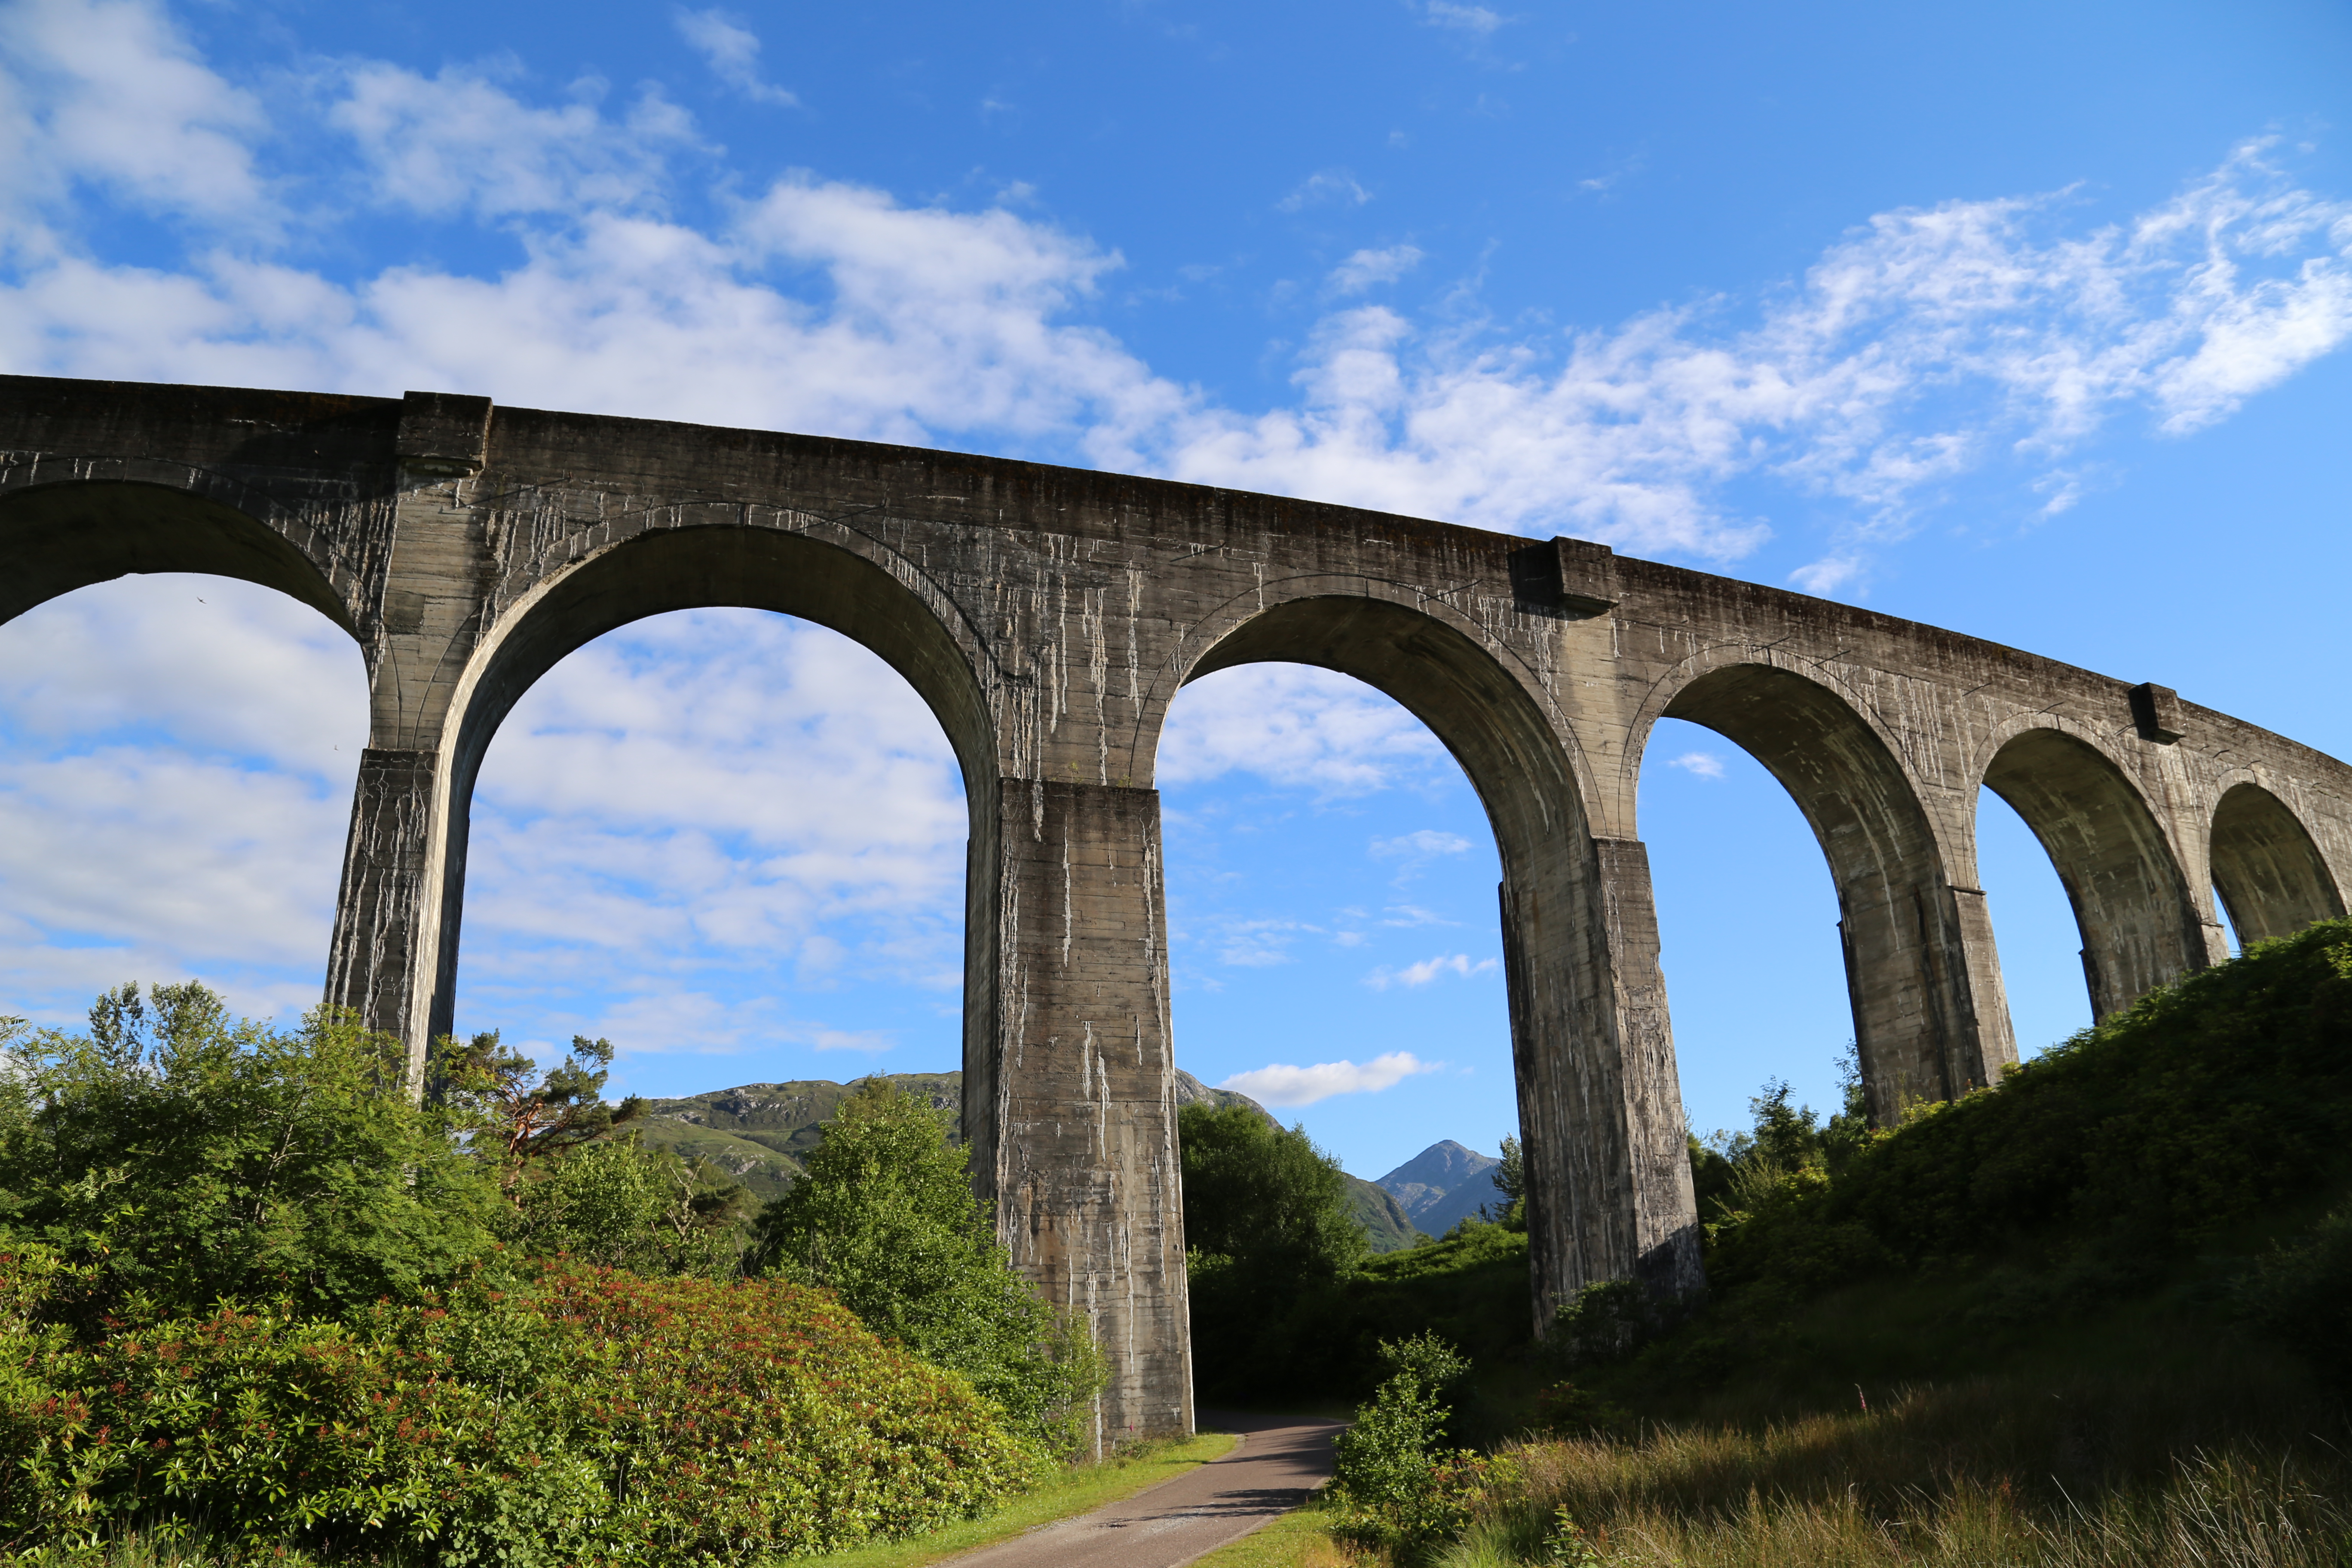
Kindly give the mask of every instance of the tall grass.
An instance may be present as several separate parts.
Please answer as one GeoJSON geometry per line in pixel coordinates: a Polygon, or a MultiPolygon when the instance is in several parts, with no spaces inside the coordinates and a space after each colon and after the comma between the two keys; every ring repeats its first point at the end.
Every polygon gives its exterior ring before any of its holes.
{"type": "Polygon", "coordinates": [[[1871,1411],[1801,1417],[1759,1427],[1696,1425],[1650,1428],[1635,1438],[1589,1437],[1506,1446],[1501,1477],[1464,1538],[1437,1559],[1446,1568],[1561,1563],[1631,1568],[1879,1568],[1897,1564],[2088,1568],[2352,1568],[2352,1459],[2336,1442],[2341,1412],[2234,1404],[2204,1379],[2147,1379],[2027,1387],[2006,1379],[1903,1392],[1871,1411]]]}

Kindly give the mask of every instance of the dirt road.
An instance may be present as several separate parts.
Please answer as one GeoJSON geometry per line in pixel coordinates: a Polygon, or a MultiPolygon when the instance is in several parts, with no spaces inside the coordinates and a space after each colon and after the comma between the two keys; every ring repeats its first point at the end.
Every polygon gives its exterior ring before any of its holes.
{"type": "Polygon", "coordinates": [[[944,1568],[1178,1568],[1296,1508],[1332,1473],[1332,1439],[1344,1423],[1313,1418],[1249,1415],[1203,1411],[1199,1418],[1202,1429],[1239,1431],[1243,1440],[1224,1458],[1087,1515],[1047,1526],[949,1561],[944,1568]]]}

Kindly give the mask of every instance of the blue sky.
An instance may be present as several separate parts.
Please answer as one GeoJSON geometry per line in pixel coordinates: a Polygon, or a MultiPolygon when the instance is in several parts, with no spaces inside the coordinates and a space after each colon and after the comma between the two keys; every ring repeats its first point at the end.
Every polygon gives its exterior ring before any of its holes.
{"type": "MultiPolygon", "coordinates": [[[[1617,549],[1865,604],[2181,692],[2331,752],[2352,755],[2336,653],[2352,512],[2352,16],[2339,5],[1220,5],[583,6],[23,0],[0,10],[0,370],[398,394],[410,387],[488,394],[503,402],[908,441],[1296,493],[1617,549]]],[[[953,1065],[961,942],[961,785],[937,725],[886,667],[826,631],[717,611],[642,623],[580,652],[531,691],[492,748],[477,803],[459,1022],[550,1047],[581,1029],[623,1047],[615,1085],[652,1093],[953,1065]]],[[[1442,1135],[1489,1151],[1514,1122],[1488,832],[1460,773],[1418,722],[1360,685],[1294,667],[1249,667],[1188,688],[1162,752],[1180,1061],[1280,1103],[1360,1173],[1375,1176],[1442,1135]]],[[[86,589],[0,627],[0,989],[7,1010],[63,1022],[114,980],[201,974],[249,1011],[290,1016],[316,995],[364,696],[356,650],[307,608],[226,581],[153,576],[86,589]]],[[[1662,725],[1642,789],[1687,1103],[1697,1128],[1735,1124],[1768,1075],[1826,1104],[1849,1032],[1829,879],[1793,805],[1727,742],[1662,725]]],[[[2088,1020],[2071,922],[2046,860],[2003,805],[1986,803],[1984,868],[2021,1042],[2033,1050],[2088,1020]]]]}

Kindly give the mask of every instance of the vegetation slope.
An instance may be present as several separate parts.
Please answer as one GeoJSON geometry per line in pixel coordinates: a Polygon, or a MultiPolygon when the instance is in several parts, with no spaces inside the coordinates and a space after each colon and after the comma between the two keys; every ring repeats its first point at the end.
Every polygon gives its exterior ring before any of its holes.
{"type": "MultiPolygon", "coordinates": [[[[1286,1321],[1271,1331],[1296,1344],[1388,1339],[1363,1430],[1388,1446],[1342,1467],[1340,1521],[1359,1544],[1392,1556],[1482,1563],[2352,1563],[2352,925],[2334,921],[2189,977],[2015,1070],[1997,1088],[1872,1128],[1856,1095],[1826,1121],[1768,1085],[1749,1132],[1692,1146],[1712,1294],[1702,1305],[1668,1310],[1623,1285],[1590,1289],[1538,1343],[1505,1307],[1526,1285],[1502,1263],[1521,1244],[1503,1227],[1464,1226],[1443,1246],[1357,1268],[1343,1288],[1320,1292],[1320,1324],[1286,1321]],[[1475,1372],[1431,1375],[1458,1346],[1475,1372]],[[1435,1330],[1400,1361],[1407,1327],[1435,1330]]],[[[1322,1372],[1333,1393],[1367,1376],[1353,1349],[1322,1372]]]]}

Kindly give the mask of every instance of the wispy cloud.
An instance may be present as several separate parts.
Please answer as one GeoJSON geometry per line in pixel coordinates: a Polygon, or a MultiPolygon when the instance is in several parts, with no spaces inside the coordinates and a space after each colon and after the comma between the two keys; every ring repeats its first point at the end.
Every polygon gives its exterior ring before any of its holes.
{"type": "Polygon", "coordinates": [[[1443,1064],[1423,1062],[1410,1052],[1391,1052],[1360,1064],[1345,1060],[1304,1067],[1276,1064],[1229,1077],[1218,1087],[1241,1092],[1267,1105],[1286,1108],[1309,1105],[1338,1095],[1382,1091],[1409,1077],[1439,1070],[1443,1064]]]}
{"type": "Polygon", "coordinates": [[[1699,778],[1712,780],[1725,777],[1725,765],[1722,758],[1714,753],[1694,751],[1667,759],[1667,765],[1687,772],[1699,778]]]}
{"type": "Polygon", "coordinates": [[[1219,924],[1212,940],[1222,964],[1249,968],[1276,966],[1295,962],[1291,948],[1299,936],[1317,933],[1321,928],[1285,917],[1265,919],[1227,921],[1219,924]]]}
{"type": "Polygon", "coordinates": [[[1329,274],[1328,283],[1335,292],[1344,295],[1361,292],[1377,286],[1395,281],[1417,267],[1423,258],[1423,252],[1412,245],[1400,245],[1380,249],[1358,249],[1329,274]]]}
{"type": "Polygon", "coordinates": [[[1160,743],[1156,776],[1164,784],[1203,783],[1230,773],[1248,773],[1277,784],[1307,788],[1332,796],[1363,793],[1400,783],[1431,779],[1459,768],[1433,734],[1397,703],[1348,676],[1304,666],[1263,663],[1217,671],[1186,686],[1172,705],[1160,743]]]}
{"type": "Polygon", "coordinates": [[[1471,841],[1458,835],[1430,829],[1424,829],[1396,837],[1374,839],[1370,847],[1373,857],[1382,858],[1425,858],[1437,856],[1462,854],[1473,847],[1471,841]]]}
{"type": "Polygon", "coordinates": [[[1514,19],[1486,6],[1451,3],[1447,0],[1428,0],[1423,9],[1423,19],[1429,25],[1470,34],[1481,39],[1487,38],[1514,19]]]}
{"type": "Polygon", "coordinates": [[[761,40],[754,32],[717,8],[699,10],[678,9],[673,18],[681,36],[698,52],[719,79],[752,100],[782,107],[794,107],[800,101],[794,93],[767,82],[760,70],[761,40]]]}
{"type": "Polygon", "coordinates": [[[1292,214],[1312,206],[1329,205],[1346,206],[1360,205],[1371,200],[1371,195],[1348,169],[1335,168],[1317,172],[1302,182],[1276,204],[1277,210],[1292,214]]]}
{"type": "Polygon", "coordinates": [[[1379,968],[1365,976],[1363,984],[1376,990],[1387,990],[1393,986],[1414,988],[1424,986],[1447,976],[1465,979],[1496,971],[1499,963],[1494,958],[1474,961],[1465,954],[1437,955],[1397,969],[1379,968]]]}

